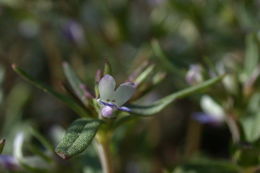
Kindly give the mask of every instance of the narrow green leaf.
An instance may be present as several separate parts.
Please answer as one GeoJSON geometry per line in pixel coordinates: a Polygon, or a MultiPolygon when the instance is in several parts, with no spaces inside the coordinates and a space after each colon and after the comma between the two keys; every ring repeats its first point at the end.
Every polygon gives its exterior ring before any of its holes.
{"type": "Polygon", "coordinates": [[[244,70],[247,77],[251,76],[253,72],[256,68],[259,60],[259,56],[258,49],[257,40],[254,34],[249,34],[246,39],[246,50],[245,55],[244,70]]]}
{"type": "Polygon", "coordinates": [[[153,71],[155,66],[153,65],[148,66],[138,77],[137,75],[137,77],[133,82],[138,85],[138,84],[142,83],[146,78],[147,80],[147,78],[153,71]]]}
{"type": "Polygon", "coordinates": [[[253,142],[259,139],[260,137],[260,125],[259,127],[260,119],[260,112],[257,113],[252,115],[246,116],[244,116],[241,120],[241,124],[244,131],[245,136],[247,141],[249,142],[253,142]]]}
{"type": "Polygon", "coordinates": [[[1,139],[0,142],[0,155],[2,153],[5,143],[5,139],[1,139]]]}
{"type": "Polygon", "coordinates": [[[171,94],[149,105],[129,105],[128,107],[130,108],[132,113],[142,115],[151,115],[159,112],[171,103],[177,99],[182,98],[189,95],[193,94],[211,86],[216,83],[220,81],[224,76],[223,75],[212,79],[210,79],[202,83],[195,86],[190,87],[186,89],[180,91],[176,93],[171,94]]]}
{"type": "Polygon", "coordinates": [[[56,148],[56,152],[60,157],[64,159],[68,159],[82,152],[86,149],[93,139],[96,133],[103,121],[99,120],[77,119],[79,120],[74,121],[68,129],[65,135],[61,141],[56,148]]]}
{"type": "Polygon", "coordinates": [[[84,85],[78,77],[77,75],[72,68],[68,63],[64,63],[63,65],[63,69],[66,77],[69,83],[77,97],[78,97],[84,104],[87,100],[86,94],[84,90],[84,85]]]}
{"type": "Polygon", "coordinates": [[[51,88],[49,87],[37,80],[32,77],[24,71],[16,66],[17,65],[13,65],[12,67],[14,71],[18,74],[23,78],[28,81],[35,86],[40,89],[46,92],[60,100],[73,110],[78,114],[84,117],[86,117],[86,111],[75,101],[71,98],[67,96],[57,92],[51,88]]]}

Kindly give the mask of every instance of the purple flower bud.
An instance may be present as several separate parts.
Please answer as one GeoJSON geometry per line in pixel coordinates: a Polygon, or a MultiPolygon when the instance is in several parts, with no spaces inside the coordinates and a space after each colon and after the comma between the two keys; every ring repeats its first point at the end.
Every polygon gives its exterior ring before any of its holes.
{"type": "Polygon", "coordinates": [[[114,109],[112,107],[108,106],[104,106],[101,110],[101,113],[103,117],[108,118],[112,117],[114,109]]]}
{"type": "Polygon", "coordinates": [[[194,85],[199,83],[203,81],[202,70],[201,66],[196,64],[197,65],[191,65],[189,70],[186,75],[186,80],[190,85],[194,85]]]}

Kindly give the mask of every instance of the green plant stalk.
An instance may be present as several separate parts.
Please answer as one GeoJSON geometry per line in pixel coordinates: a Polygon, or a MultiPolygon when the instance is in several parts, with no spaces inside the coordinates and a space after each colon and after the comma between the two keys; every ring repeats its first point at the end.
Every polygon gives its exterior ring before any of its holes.
{"type": "Polygon", "coordinates": [[[95,144],[98,154],[101,164],[102,168],[102,172],[105,173],[112,173],[114,172],[113,168],[112,157],[111,152],[109,146],[110,141],[110,137],[109,133],[104,133],[101,131],[100,133],[99,131],[95,138],[95,144]]]}

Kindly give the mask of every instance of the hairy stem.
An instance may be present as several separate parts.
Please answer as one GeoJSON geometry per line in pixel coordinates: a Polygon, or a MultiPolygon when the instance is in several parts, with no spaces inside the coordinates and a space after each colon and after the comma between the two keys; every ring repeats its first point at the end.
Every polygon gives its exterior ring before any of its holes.
{"type": "Polygon", "coordinates": [[[96,137],[96,146],[98,154],[101,164],[103,172],[104,173],[113,173],[113,168],[111,154],[109,147],[109,139],[110,139],[108,135],[106,134],[98,134],[96,137]]]}

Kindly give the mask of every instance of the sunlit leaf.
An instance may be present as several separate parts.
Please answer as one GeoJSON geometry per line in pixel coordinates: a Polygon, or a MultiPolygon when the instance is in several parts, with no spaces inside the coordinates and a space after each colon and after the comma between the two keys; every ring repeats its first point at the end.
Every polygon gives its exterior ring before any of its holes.
{"type": "Polygon", "coordinates": [[[159,112],[171,103],[177,99],[182,98],[189,95],[196,93],[213,85],[220,81],[223,77],[224,76],[220,76],[212,79],[210,79],[195,86],[193,86],[175,93],[169,95],[149,105],[128,105],[128,106],[131,110],[132,113],[142,115],[151,115],[159,112]]]}
{"type": "Polygon", "coordinates": [[[56,148],[56,150],[55,150],[58,155],[64,159],[68,159],[82,152],[86,149],[93,139],[102,122],[101,120],[100,120],[99,120],[77,119],[79,120],[74,121],[71,125],[66,132],[65,136],[63,138],[56,148]]]}
{"type": "Polygon", "coordinates": [[[259,127],[260,121],[260,112],[257,113],[252,115],[246,116],[244,116],[241,120],[242,128],[243,128],[246,139],[249,142],[253,142],[259,139],[260,137],[260,125],[259,127]]]}
{"type": "Polygon", "coordinates": [[[78,114],[84,117],[85,116],[87,116],[87,114],[85,110],[76,102],[71,98],[67,96],[57,92],[48,86],[47,86],[39,81],[35,79],[28,74],[26,72],[19,68],[15,65],[11,66],[13,67],[14,71],[26,80],[28,81],[35,86],[40,89],[52,95],[60,100],[73,110],[78,114]]]}

